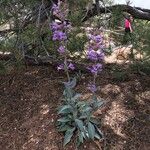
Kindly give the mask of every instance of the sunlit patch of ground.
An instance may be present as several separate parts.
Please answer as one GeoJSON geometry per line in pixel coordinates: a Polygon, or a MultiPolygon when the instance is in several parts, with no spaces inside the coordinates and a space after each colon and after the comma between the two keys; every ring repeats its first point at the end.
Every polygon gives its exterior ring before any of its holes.
{"type": "Polygon", "coordinates": [[[110,107],[110,110],[108,110],[107,114],[104,119],[103,122],[104,120],[104,125],[110,126],[110,127],[114,132],[115,134],[120,136],[125,139],[127,138],[125,133],[123,133],[122,125],[129,119],[134,116],[134,112],[132,111],[127,111],[125,107],[124,108],[123,104],[120,103],[115,101],[114,103],[113,101],[110,107]]]}
{"type": "Polygon", "coordinates": [[[109,55],[105,56],[105,59],[104,60],[106,64],[113,63],[120,64],[129,63],[130,61],[129,56],[130,56],[132,52],[132,50],[135,58],[135,59],[139,60],[143,59],[143,54],[140,54],[142,53],[134,49],[132,49],[132,45],[128,45],[130,46],[121,46],[113,49],[111,55],[109,55]]]}

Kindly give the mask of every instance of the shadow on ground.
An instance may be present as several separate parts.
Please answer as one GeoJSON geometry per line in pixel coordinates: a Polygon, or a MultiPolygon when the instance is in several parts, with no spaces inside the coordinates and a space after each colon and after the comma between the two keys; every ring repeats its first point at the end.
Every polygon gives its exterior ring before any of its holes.
{"type": "MultiPolygon", "coordinates": [[[[62,147],[63,137],[56,129],[55,124],[57,117],[56,112],[58,107],[61,103],[62,89],[62,85],[60,81],[64,80],[63,76],[61,77],[59,73],[55,72],[52,68],[40,67],[31,67],[20,73],[3,76],[0,76],[0,149],[5,150],[76,150],[74,140],[65,148],[62,147]]],[[[98,90],[97,94],[102,97],[108,102],[106,106],[103,110],[98,110],[95,115],[102,121],[102,127],[105,137],[105,150],[148,150],[150,146],[149,143],[150,138],[149,121],[150,90],[150,78],[146,76],[140,77],[135,74],[134,79],[122,82],[118,82],[114,81],[109,72],[100,75],[98,79],[99,90],[98,90]]],[[[86,142],[78,149],[83,150],[98,150],[103,147],[103,143],[99,142],[97,145],[95,142],[86,142]]],[[[82,79],[76,89],[85,95],[89,95],[86,86],[87,77],[89,81],[91,78],[85,74],[85,78],[82,79]]]]}

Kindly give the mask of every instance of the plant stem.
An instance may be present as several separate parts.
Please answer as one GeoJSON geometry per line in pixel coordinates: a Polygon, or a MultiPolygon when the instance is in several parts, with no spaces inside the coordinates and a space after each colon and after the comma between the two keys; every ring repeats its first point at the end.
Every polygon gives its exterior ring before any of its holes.
{"type": "Polygon", "coordinates": [[[67,61],[67,56],[65,54],[64,59],[64,69],[66,73],[68,81],[69,82],[70,82],[70,78],[68,70],[67,61]]]}

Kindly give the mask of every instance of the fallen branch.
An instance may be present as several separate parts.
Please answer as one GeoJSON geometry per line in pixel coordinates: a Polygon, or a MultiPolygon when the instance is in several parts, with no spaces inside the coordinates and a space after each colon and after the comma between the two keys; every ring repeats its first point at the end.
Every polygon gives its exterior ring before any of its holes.
{"type": "MultiPolygon", "coordinates": [[[[123,4],[121,5],[117,5],[109,6],[105,8],[103,7],[99,7],[100,10],[98,11],[101,13],[111,13],[109,12],[117,9],[123,10],[121,11],[125,12],[130,13],[133,17],[137,19],[141,19],[150,21],[150,11],[149,9],[145,9],[138,7],[134,7],[127,5],[123,5],[123,4]]],[[[86,15],[82,20],[83,22],[94,16],[98,14],[96,5],[94,4],[93,3],[93,7],[87,11],[88,10],[84,10],[85,13],[86,11],[86,15]]]]}
{"type": "MultiPolygon", "coordinates": [[[[22,60],[26,66],[54,66],[52,67],[57,68],[58,64],[62,64],[63,62],[64,61],[60,58],[58,58],[56,59],[51,56],[45,56],[35,57],[27,55],[26,54],[23,60],[22,58],[22,60]]],[[[14,55],[10,53],[8,54],[0,53],[0,62],[1,60],[6,61],[11,60],[15,61],[15,59],[14,55]]],[[[87,67],[86,64],[84,64],[77,62],[73,62],[75,66],[76,69],[74,70],[79,71],[87,72],[89,71],[85,68],[87,67]]],[[[71,63],[71,60],[70,61],[71,63]]]]}

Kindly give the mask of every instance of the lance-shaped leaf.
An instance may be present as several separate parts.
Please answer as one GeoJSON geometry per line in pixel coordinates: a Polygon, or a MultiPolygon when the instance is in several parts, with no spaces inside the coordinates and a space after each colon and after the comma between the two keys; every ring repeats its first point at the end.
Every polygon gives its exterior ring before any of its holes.
{"type": "Polygon", "coordinates": [[[69,105],[65,105],[59,109],[58,114],[63,114],[68,113],[72,111],[72,107],[69,105]]]}
{"type": "Polygon", "coordinates": [[[85,133],[81,132],[80,132],[78,136],[79,138],[79,142],[82,143],[83,143],[83,138],[84,138],[83,134],[85,133]]]}
{"type": "Polygon", "coordinates": [[[76,85],[76,81],[77,83],[76,78],[73,78],[72,80],[68,82],[64,82],[65,87],[68,88],[73,89],[76,85]]]}
{"type": "Polygon", "coordinates": [[[75,121],[79,129],[84,132],[84,128],[83,121],[78,119],[75,119],[75,121]]]}
{"type": "Polygon", "coordinates": [[[96,132],[99,136],[101,140],[104,136],[100,129],[96,126],[95,125],[96,132]]]}
{"type": "Polygon", "coordinates": [[[63,123],[69,122],[70,120],[70,119],[66,117],[63,117],[59,119],[56,121],[63,123]]]}
{"type": "Polygon", "coordinates": [[[90,122],[88,124],[88,130],[89,138],[94,140],[95,133],[95,129],[94,125],[90,122]]]}
{"type": "Polygon", "coordinates": [[[63,144],[64,146],[69,143],[73,135],[73,133],[75,130],[75,128],[71,128],[73,129],[70,129],[65,132],[64,143],[63,144]]]}
{"type": "Polygon", "coordinates": [[[61,125],[58,130],[60,132],[64,132],[70,129],[71,129],[73,128],[68,125],[61,125]]]}

